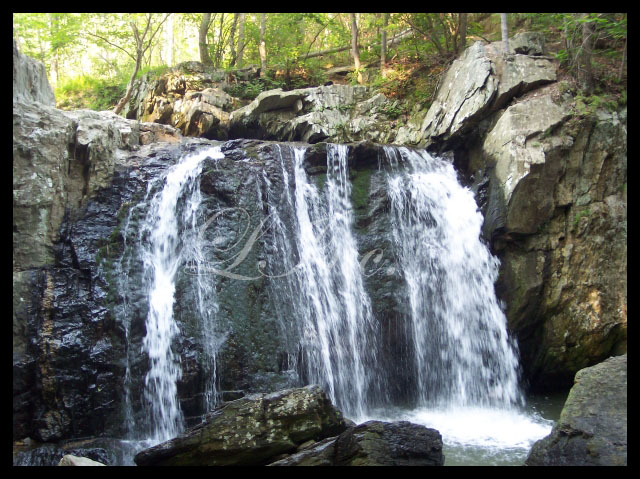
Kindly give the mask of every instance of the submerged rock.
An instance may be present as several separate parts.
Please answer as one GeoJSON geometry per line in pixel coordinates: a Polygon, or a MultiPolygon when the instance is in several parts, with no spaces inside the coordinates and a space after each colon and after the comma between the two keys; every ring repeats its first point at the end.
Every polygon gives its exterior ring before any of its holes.
{"type": "Polygon", "coordinates": [[[621,356],[613,357],[594,366],[580,370],[576,375],[574,385],[570,392],[560,416],[550,435],[534,444],[525,464],[532,466],[542,465],[563,466],[586,466],[590,465],[609,466],[627,466],[627,354],[621,356]]]}
{"type": "Polygon", "coordinates": [[[285,390],[269,394],[256,394],[224,404],[207,415],[203,423],[187,431],[181,436],[138,453],[134,459],[137,465],[261,465],[267,463],[269,459],[280,454],[295,451],[299,445],[309,440],[317,441],[341,433],[346,427],[342,414],[334,408],[325,393],[317,386],[309,386],[302,388],[285,390]]]}

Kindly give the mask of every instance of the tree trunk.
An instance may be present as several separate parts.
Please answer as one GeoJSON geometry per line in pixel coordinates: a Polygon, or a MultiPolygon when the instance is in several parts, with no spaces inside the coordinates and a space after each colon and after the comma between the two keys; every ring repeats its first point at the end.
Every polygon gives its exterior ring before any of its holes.
{"type": "Polygon", "coordinates": [[[501,19],[502,43],[503,41],[503,52],[504,56],[509,54],[508,35],[507,13],[500,13],[501,19]]]}
{"type": "Polygon", "coordinates": [[[625,63],[627,55],[627,38],[625,38],[625,43],[621,65],[618,77],[618,81],[621,81],[623,77],[625,63]]]}
{"type": "Polygon", "coordinates": [[[234,13],[234,17],[231,29],[229,43],[230,48],[231,52],[231,58],[230,65],[232,68],[235,64],[237,56],[237,53],[235,45],[235,34],[239,16],[239,13],[234,13]]]}
{"type": "Polygon", "coordinates": [[[260,35],[260,41],[259,50],[261,65],[260,77],[264,77],[266,73],[267,66],[266,51],[265,34],[266,28],[266,14],[261,12],[260,35]]]}
{"type": "Polygon", "coordinates": [[[202,20],[199,29],[199,50],[201,62],[205,65],[209,65],[212,66],[213,64],[208,51],[207,40],[207,34],[211,18],[211,13],[203,13],[202,20]]]}
{"type": "Polygon", "coordinates": [[[130,99],[132,95],[133,87],[137,74],[140,68],[143,54],[143,51],[138,47],[136,58],[137,56],[134,71],[128,83],[125,95],[118,103],[112,112],[119,115],[124,106],[130,99]]]}
{"type": "Polygon", "coordinates": [[[238,37],[238,44],[237,49],[238,47],[237,60],[237,68],[242,68],[244,47],[245,47],[244,42],[245,17],[245,13],[240,13],[239,21],[240,21],[238,37]]]}
{"type": "Polygon", "coordinates": [[[383,13],[383,27],[381,31],[381,57],[380,66],[382,77],[386,77],[386,67],[387,33],[387,29],[389,17],[389,13],[383,13]]]}
{"type": "MultiPolygon", "coordinates": [[[[592,65],[591,61],[594,29],[592,21],[584,21],[582,24],[582,39],[580,69],[581,83],[586,95],[591,95],[594,88],[594,79],[592,65]]],[[[578,17],[585,19],[588,17],[589,13],[581,13],[578,17]]]]}
{"type": "Polygon", "coordinates": [[[352,32],[351,47],[351,53],[353,57],[355,69],[357,73],[357,80],[360,85],[362,83],[361,66],[357,41],[358,37],[358,30],[355,13],[350,13],[351,19],[351,27],[352,32]]]}
{"type": "Polygon", "coordinates": [[[172,13],[168,18],[168,23],[167,28],[165,48],[166,48],[166,54],[165,54],[167,66],[172,67],[174,62],[174,17],[172,13]]]}
{"type": "Polygon", "coordinates": [[[459,46],[459,52],[463,52],[466,47],[466,43],[467,21],[467,13],[459,13],[459,33],[460,37],[459,46]]]}

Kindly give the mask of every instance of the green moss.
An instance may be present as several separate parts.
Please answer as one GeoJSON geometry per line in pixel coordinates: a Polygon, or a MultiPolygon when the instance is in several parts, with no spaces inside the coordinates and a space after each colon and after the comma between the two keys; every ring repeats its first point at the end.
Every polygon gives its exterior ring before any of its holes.
{"type": "Polygon", "coordinates": [[[373,172],[369,169],[357,171],[355,177],[352,181],[351,201],[354,209],[357,210],[366,208],[369,203],[369,195],[371,179],[373,172]]]}
{"type": "Polygon", "coordinates": [[[325,173],[319,173],[321,174],[314,175],[313,178],[315,182],[316,186],[319,191],[322,191],[326,182],[327,174],[325,173]]]}
{"type": "Polygon", "coordinates": [[[574,216],[573,223],[573,229],[575,230],[580,222],[581,218],[590,216],[591,212],[589,208],[585,208],[587,209],[580,211],[574,216]]]}

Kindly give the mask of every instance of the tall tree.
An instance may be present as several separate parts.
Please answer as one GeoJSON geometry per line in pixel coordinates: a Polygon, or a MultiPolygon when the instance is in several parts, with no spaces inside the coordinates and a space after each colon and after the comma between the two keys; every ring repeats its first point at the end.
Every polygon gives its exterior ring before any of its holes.
{"type": "Polygon", "coordinates": [[[459,13],[458,32],[460,37],[459,44],[458,53],[463,52],[466,46],[467,22],[467,13],[459,13]]]}
{"type": "Polygon", "coordinates": [[[383,24],[381,32],[381,45],[380,49],[381,53],[380,66],[380,70],[383,77],[387,76],[386,75],[386,64],[387,42],[387,30],[389,18],[389,13],[383,13],[383,24]]]}
{"type": "Polygon", "coordinates": [[[231,57],[229,65],[232,67],[236,64],[237,53],[235,43],[235,37],[237,25],[238,23],[239,13],[234,13],[233,23],[232,23],[229,41],[230,53],[231,57]]]}
{"type": "Polygon", "coordinates": [[[165,41],[166,39],[165,48],[165,58],[166,63],[169,67],[173,66],[174,60],[174,15],[170,14],[167,21],[167,27],[165,41]]]}
{"type": "Polygon", "coordinates": [[[134,69],[128,83],[124,97],[117,104],[113,111],[114,113],[119,114],[126,103],[130,100],[132,93],[135,80],[142,63],[144,56],[151,46],[156,35],[169,15],[168,13],[160,17],[152,13],[147,13],[143,15],[130,14],[128,25],[131,31],[131,35],[133,39],[133,45],[131,49],[122,46],[115,42],[122,41],[123,37],[121,31],[102,32],[87,32],[89,35],[122,51],[134,61],[134,69]]]}
{"type": "Polygon", "coordinates": [[[211,13],[203,13],[202,18],[199,29],[199,51],[201,62],[205,65],[213,66],[213,64],[208,50],[207,39],[207,35],[211,21],[211,13]]]}
{"type": "Polygon", "coordinates": [[[237,56],[237,67],[242,69],[243,60],[243,56],[245,45],[245,23],[246,13],[240,13],[239,23],[238,42],[237,51],[238,49],[237,56]]]}
{"type": "Polygon", "coordinates": [[[264,77],[266,73],[267,66],[266,51],[265,34],[266,28],[266,14],[261,12],[260,33],[260,38],[259,51],[261,64],[260,77],[264,77]]]}
{"type": "Polygon", "coordinates": [[[362,83],[361,65],[358,46],[358,28],[356,20],[356,13],[350,13],[351,21],[351,54],[353,58],[355,70],[357,74],[357,79],[358,83],[362,83]]]}
{"type": "Polygon", "coordinates": [[[579,77],[582,87],[586,95],[591,95],[594,88],[594,78],[591,58],[592,54],[594,38],[594,29],[592,21],[589,17],[589,13],[579,13],[578,16],[582,24],[582,41],[580,54],[579,77]]]}
{"type": "Polygon", "coordinates": [[[502,42],[503,44],[503,54],[507,56],[509,52],[508,39],[508,32],[507,13],[500,13],[501,21],[502,42]]]}

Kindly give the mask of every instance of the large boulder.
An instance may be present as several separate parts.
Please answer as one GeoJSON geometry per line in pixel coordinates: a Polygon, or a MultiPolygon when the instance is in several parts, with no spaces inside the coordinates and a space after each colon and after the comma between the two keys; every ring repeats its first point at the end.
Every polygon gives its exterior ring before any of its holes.
{"type": "Polygon", "coordinates": [[[405,421],[395,422],[369,421],[362,424],[351,427],[337,437],[327,439],[305,447],[301,451],[269,464],[271,466],[432,466],[440,466],[444,464],[444,457],[442,453],[442,439],[439,431],[405,421]]]}
{"type": "Polygon", "coordinates": [[[317,385],[285,390],[269,394],[256,394],[224,404],[208,415],[203,423],[190,429],[181,436],[138,453],[134,459],[137,465],[263,465],[276,455],[295,451],[300,444],[310,440],[316,441],[339,434],[347,428],[341,413],[333,407],[325,393],[317,385]]]}
{"type": "MultiPolygon", "coordinates": [[[[553,213],[549,191],[557,180],[558,173],[557,168],[550,167],[546,159],[550,145],[545,146],[540,137],[550,132],[570,116],[569,111],[553,102],[550,95],[542,92],[527,99],[509,106],[486,136],[483,145],[483,153],[494,166],[495,175],[503,194],[507,213],[504,226],[511,232],[524,233],[533,233],[553,213]],[[538,196],[533,200],[532,195],[538,196]]],[[[573,142],[569,137],[558,138],[562,145],[571,146],[573,142]]]]}
{"type": "MultiPolygon", "coordinates": [[[[540,41],[537,36],[531,37],[523,36],[518,38],[518,53],[504,57],[501,53],[501,43],[482,44],[479,40],[470,47],[451,65],[444,78],[434,101],[423,120],[420,130],[420,140],[429,144],[436,144],[440,149],[453,147],[483,119],[504,106],[514,97],[556,80],[556,64],[548,58],[519,53],[524,51],[539,52],[536,43],[540,41]],[[527,50],[527,39],[534,43],[527,50]]],[[[414,140],[416,136],[405,131],[402,136],[414,140]]]]}
{"type": "Polygon", "coordinates": [[[442,453],[442,439],[439,431],[404,421],[389,423],[378,421],[369,421],[352,428],[340,435],[336,442],[336,448],[335,465],[355,466],[440,466],[444,464],[444,457],[442,453]]]}
{"type": "Polygon", "coordinates": [[[18,49],[17,42],[13,38],[13,100],[30,101],[38,102],[45,105],[52,106],[56,104],[54,92],[48,80],[45,67],[42,63],[36,61],[22,54],[18,49]]]}
{"type": "Polygon", "coordinates": [[[607,466],[627,466],[627,358],[626,354],[610,358],[594,366],[580,370],[575,377],[575,382],[569,394],[559,419],[548,436],[534,444],[525,464],[532,466],[542,465],[563,466],[588,466],[592,465],[607,466]]]}

